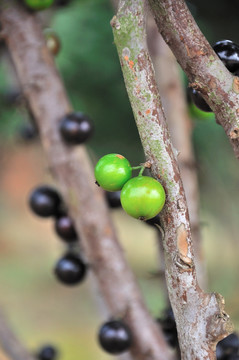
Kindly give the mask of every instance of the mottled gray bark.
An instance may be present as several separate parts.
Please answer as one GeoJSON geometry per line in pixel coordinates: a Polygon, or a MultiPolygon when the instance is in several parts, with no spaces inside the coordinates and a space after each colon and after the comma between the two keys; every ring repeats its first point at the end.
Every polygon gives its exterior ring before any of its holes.
{"type": "Polygon", "coordinates": [[[60,119],[72,110],[52,57],[47,50],[38,19],[10,0],[0,2],[0,18],[6,42],[11,54],[22,87],[38,125],[41,139],[49,164],[49,168],[57,183],[80,235],[82,248],[106,305],[110,316],[123,319],[129,326],[133,334],[133,345],[131,351],[132,358],[139,360],[159,360],[172,359],[172,354],[167,345],[161,332],[156,323],[149,314],[146,308],[132,272],[126,261],[121,247],[117,239],[101,189],[96,186],[92,169],[85,148],[81,146],[73,147],[65,145],[60,136],[58,128],[60,119]]]}
{"type": "Polygon", "coordinates": [[[232,75],[226,68],[215,53],[201,32],[183,0],[148,0],[160,32],[172,51],[191,82],[190,86],[198,90],[214,112],[218,121],[223,127],[230,141],[237,159],[239,156],[239,78],[232,75]]]}
{"type": "Polygon", "coordinates": [[[186,98],[185,90],[182,83],[182,77],[180,73],[179,66],[172,52],[159,33],[153,17],[149,17],[147,24],[147,29],[148,45],[151,57],[154,64],[154,68],[156,75],[156,79],[170,132],[173,144],[179,153],[177,159],[185,192],[186,199],[189,211],[190,225],[195,253],[195,262],[197,273],[197,277],[200,285],[203,289],[207,289],[207,279],[206,268],[203,255],[201,237],[199,217],[199,191],[198,186],[196,165],[192,143],[192,137],[193,123],[190,118],[186,98]]]}
{"type": "Polygon", "coordinates": [[[172,146],[156,83],[152,64],[146,44],[145,17],[145,2],[141,0],[121,0],[118,12],[111,22],[113,29],[115,43],[117,48],[127,90],[132,107],[147,161],[151,163],[152,175],[162,183],[166,192],[166,203],[161,215],[165,235],[164,236],[165,266],[169,295],[176,320],[182,357],[183,360],[202,359],[215,359],[215,349],[217,341],[226,336],[231,330],[231,323],[228,316],[224,311],[224,299],[218,294],[205,294],[198,285],[194,263],[193,247],[189,223],[188,211],[181,179],[176,159],[177,152],[172,146]]]}

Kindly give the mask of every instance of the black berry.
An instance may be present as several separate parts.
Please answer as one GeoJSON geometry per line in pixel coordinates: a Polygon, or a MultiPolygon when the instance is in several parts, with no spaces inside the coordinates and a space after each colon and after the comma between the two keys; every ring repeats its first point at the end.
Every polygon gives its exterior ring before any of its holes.
{"type": "Polygon", "coordinates": [[[222,359],[226,358],[227,359],[231,359],[232,356],[235,356],[239,354],[239,338],[237,334],[235,333],[233,333],[231,334],[219,342],[218,342],[216,350],[217,357],[218,359],[222,359]]]}
{"type": "Polygon", "coordinates": [[[90,138],[93,132],[93,124],[89,117],[80,112],[76,112],[65,116],[61,121],[60,124],[60,130],[62,137],[66,143],[75,145],[83,143],[90,138]]]}
{"type": "Polygon", "coordinates": [[[54,347],[50,345],[45,345],[47,346],[42,347],[38,352],[36,356],[38,360],[55,360],[57,358],[58,352],[55,347],[54,347]]]}
{"type": "Polygon", "coordinates": [[[72,219],[67,215],[64,215],[57,217],[55,221],[55,230],[56,232],[59,236],[61,238],[65,241],[68,242],[73,242],[77,240],[77,235],[72,219]]]}
{"type": "Polygon", "coordinates": [[[174,347],[178,346],[178,341],[176,324],[172,308],[169,308],[164,311],[162,318],[161,318],[157,320],[159,324],[160,324],[164,334],[166,340],[170,346],[174,347]]]}
{"type": "Polygon", "coordinates": [[[197,90],[193,89],[190,89],[190,94],[192,102],[201,110],[205,112],[212,112],[211,108],[209,106],[197,90]]]}
{"type": "Polygon", "coordinates": [[[55,274],[59,281],[67,285],[72,286],[77,284],[81,282],[84,278],[86,274],[87,268],[86,264],[83,262],[79,255],[78,255],[71,253],[66,253],[57,263],[55,269],[55,274]]]}
{"type": "Polygon", "coordinates": [[[29,203],[30,207],[35,214],[41,217],[47,217],[56,216],[60,207],[61,203],[61,198],[57,191],[53,188],[49,186],[40,186],[33,190],[31,194],[30,193],[29,203]]]}
{"type": "Polygon", "coordinates": [[[214,50],[218,56],[222,61],[230,72],[233,72],[239,69],[239,46],[230,40],[223,40],[216,42],[214,46],[213,47],[214,50]]]}
{"type": "Polygon", "coordinates": [[[30,142],[34,140],[38,137],[38,131],[36,127],[36,126],[31,123],[29,123],[22,125],[19,129],[19,134],[20,138],[26,142],[30,142]]]}
{"type": "Polygon", "coordinates": [[[113,320],[103,324],[99,331],[98,338],[100,344],[105,351],[112,354],[119,354],[129,350],[130,346],[131,346],[132,340],[131,332],[127,325],[121,321],[113,320]]]}
{"type": "Polygon", "coordinates": [[[106,191],[106,197],[108,204],[111,208],[116,208],[121,207],[121,203],[120,198],[121,191],[116,191],[112,192],[106,191]]]}

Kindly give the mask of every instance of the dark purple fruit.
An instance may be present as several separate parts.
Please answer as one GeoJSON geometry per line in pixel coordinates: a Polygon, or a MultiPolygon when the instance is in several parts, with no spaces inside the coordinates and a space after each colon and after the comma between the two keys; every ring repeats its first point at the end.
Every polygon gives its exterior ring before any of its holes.
{"type": "Polygon", "coordinates": [[[116,191],[112,192],[106,191],[106,197],[109,207],[114,208],[116,208],[121,207],[121,203],[120,198],[121,191],[116,191]]]}
{"type": "Polygon", "coordinates": [[[230,40],[222,40],[217,42],[216,42],[213,48],[216,53],[230,72],[233,72],[239,69],[239,46],[230,40]]]}
{"type": "Polygon", "coordinates": [[[72,286],[77,284],[81,282],[84,278],[86,274],[87,268],[86,264],[83,261],[80,257],[81,256],[71,253],[66,253],[57,263],[55,269],[55,274],[59,281],[65,284],[66,285],[72,286]]]}
{"type": "Polygon", "coordinates": [[[10,90],[6,90],[5,94],[4,92],[2,99],[3,98],[4,103],[8,106],[14,106],[19,105],[22,101],[23,96],[20,90],[16,89],[8,89],[10,90]]]}
{"type": "Polygon", "coordinates": [[[68,242],[73,242],[77,240],[77,235],[72,219],[67,215],[64,215],[57,217],[55,223],[55,230],[56,232],[59,236],[61,238],[65,241],[68,242]]]}
{"type": "Polygon", "coordinates": [[[67,115],[61,120],[60,125],[60,132],[62,136],[62,137],[66,143],[74,145],[81,144],[83,143],[90,138],[93,133],[93,124],[89,117],[84,114],[80,112],[75,112],[77,113],[72,113],[67,115]]]}
{"type": "Polygon", "coordinates": [[[31,123],[29,123],[22,125],[19,129],[19,134],[20,138],[26,142],[30,142],[34,140],[38,137],[38,131],[36,127],[36,126],[31,123]]]}
{"type": "Polygon", "coordinates": [[[227,360],[228,359],[231,358],[232,355],[238,355],[239,351],[239,338],[237,334],[235,333],[233,333],[231,334],[219,342],[218,341],[217,348],[217,354],[223,354],[222,358],[223,360],[225,356],[227,360]]]}
{"type": "Polygon", "coordinates": [[[29,198],[29,203],[30,207],[35,214],[41,217],[47,217],[56,216],[59,210],[62,201],[60,196],[57,191],[53,188],[49,186],[40,186],[33,190],[29,198]]]}
{"type": "Polygon", "coordinates": [[[170,346],[174,347],[178,346],[178,340],[176,324],[174,315],[172,309],[173,308],[169,308],[164,311],[162,318],[158,319],[157,320],[159,324],[160,324],[164,334],[166,340],[170,346]]]}
{"type": "Polygon", "coordinates": [[[99,331],[98,338],[100,344],[105,351],[112,354],[120,354],[126,351],[130,348],[132,341],[132,337],[131,332],[127,325],[121,321],[115,320],[107,322],[103,324],[99,331]]]}
{"type": "Polygon", "coordinates": [[[58,354],[58,352],[55,347],[54,347],[50,345],[45,345],[47,346],[43,346],[38,352],[36,356],[38,360],[55,360],[57,358],[58,354]]]}
{"type": "Polygon", "coordinates": [[[201,110],[205,112],[212,112],[211,108],[209,106],[197,90],[190,88],[190,94],[192,101],[195,105],[196,106],[201,110]]]}

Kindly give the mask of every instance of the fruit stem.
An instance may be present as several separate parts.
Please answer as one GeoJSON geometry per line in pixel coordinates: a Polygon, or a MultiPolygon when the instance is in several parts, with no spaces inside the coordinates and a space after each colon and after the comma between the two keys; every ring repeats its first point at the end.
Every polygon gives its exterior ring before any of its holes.
{"type": "Polygon", "coordinates": [[[141,166],[141,169],[138,175],[138,176],[142,176],[143,173],[145,169],[145,166],[141,166]]]}
{"type": "Polygon", "coordinates": [[[142,168],[142,166],[138,166],[130,168],[133,170],[137,170],[142,168]]]}

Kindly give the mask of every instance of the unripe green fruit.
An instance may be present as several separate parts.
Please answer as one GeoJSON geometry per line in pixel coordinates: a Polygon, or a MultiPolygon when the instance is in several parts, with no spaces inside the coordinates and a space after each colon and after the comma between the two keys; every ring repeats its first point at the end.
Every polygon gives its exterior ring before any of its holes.
{"type": "Polygon", "coordinates": [[[130,215],[135,218],[143,220],[147,220],[152,218],[158,214],[162,209],[164,205],[165,201],[165,192],[163,186],[159,182],[152,178],[147,176],[139,176],[129,180],[124,186],[121,192],[121,203],[124,210],[130,215]]]}
{"type": "Polygon", "coordinates": [[[125,183],[131,178],[132,174],[132,169],[130,164],[128,160],[124,156],[117,154],[107,154],[100,159],[96,165],[95,170],[95,177],[98,184],[104,189],[108,191],[116,191],[121,190],[125,183]]]}
{"type": "Polygon", "coordinates": [[[35,10],[42,10],[48,8],[52,5],[53,5],[54,1],[55,0],[24,0],[24,2],[30,9],[35,10]]]}

